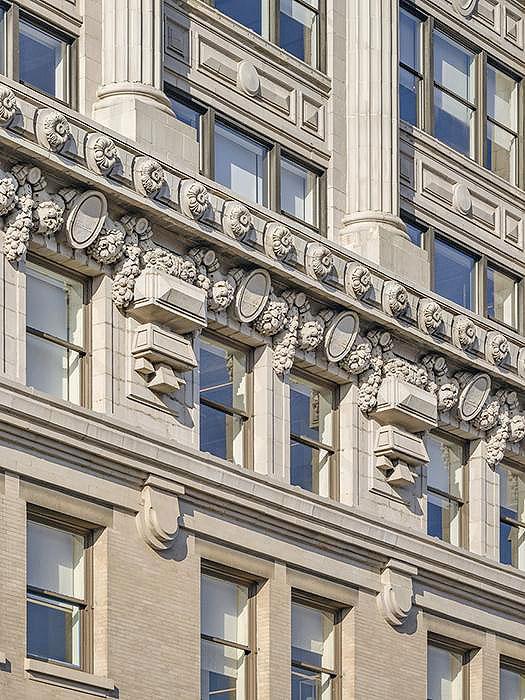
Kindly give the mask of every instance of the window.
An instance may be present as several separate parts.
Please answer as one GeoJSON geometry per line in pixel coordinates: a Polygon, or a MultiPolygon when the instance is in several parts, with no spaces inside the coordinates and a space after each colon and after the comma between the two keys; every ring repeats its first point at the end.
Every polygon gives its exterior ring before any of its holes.
{"type": "Polygon", "coordinates": [[[436,641],[428,644],[427,651],[427,700],[465,700],[469,697],[468,688],[468,669],[469,653],[460,649],[456,649],[448,643],[440,643],[436,641]]]}
{"type": "Polygon", "coordinates": [[[88,547],[88,533],[59,524],[56,520],[30,515],[27,525],[27,656],[64,663],[86,670],[90,666],[85,641],[89,624],[88,575],[89,566],[88,547]]]}
{"type": "Polygon", "coordinates": [[[249,466],[249,456],[247,446],[247,434],[251,401],[251,376],[249,372],[249,354],[243,349],[225,345],[209,337],[202,337],[201,341],[200,358],[200,449],[238,464],[249,466]]]}
{"type": "Polygon", "coordinates": [[[325,17],[319,5],[319,0],[212,0],[215,7],[220,11],[244,26],[265,38],[314,68],[320,69],[323,57],[320,48],[321,19],[325,17]]]}
{"type": "Polygon", "coordinates": [[[281,175],[280,179],[281,191],[281,211],[311,225],[316,225],[317,205],[316,206],[318,178],[316,173],[282,155],[281,160],[281,175]]]}
{"type": "Polygon", "coordinates": [[[433,288],[440,295],[468,309],[476,310],[476,269],[477,257],[441,238],[436,236],[434,247],[434,256],[433,265],[434,283],[433,288]]]}
{"type": "Polygon", "coordinates": [[[85,320],[84,301],[85,291],[84,282],[28,261],[26,268],[26,383],[30,386],[57,397],[79,404],[84,403],[85,385],[84,376],[86,369],[85,320]]]}
{"type": "Polygon", "coordinates": [[[214,172],[216,181],[232,190],[241,196],[255,203],[266,205],[268,199],[267,195],[268,185],[268,167],[267,162],[268,150],[266,146],[217,121],[215,121],[215,159],[214,172]]]}
{"type": "Polygon", "coordinates": [[[422,247],[428,252],[432,275],[432,288],[440,295],[459,305],[477,312],[514,329],[520,330],[520,307],[522,280],[492,262],[483,254],[476,255],[459,246],[434,230],[432,226],[426,226],[414,220],[411,215],[401,212],[409,237],[414,244],[422,247]]]}
{"type": "Polygon", "coordinates": [[[400,47],[399,92],[400,117],[403,121],[426,130],[448,146],[479,163],[513,184],[519,184],[519,151],[518,112],[520,81],[497,65],[485,52],[458,42],[435,26],[434,19],[418,10],[412,13],[402,5],[399,17],[399,41],[400,47]]]}
{"type": "Polygon", "coordinates": [[[255,662],[253,651],[255,647],[255,629],[251,621],[254,602],[254,587],[242,582],[203,573],[201,579],[201,700],[247,700],[250,683],[254,675],[253,666],[255,662]]]}
{"type": "Polygon", "coordinates": [[[11,78],[67,103],[72,103],[72,77],[71,73],[74,62],[72,58],[73,40],[57,29],[25,14],[19,10],[18,6],[13,4],[7,9],[0,7],[0,70],[11,78]],[[8,52],[14,59],[8,63],[6,59],[8,52]]]}
{"type": "Polygon", "coordinates": [[[421,89],[422,85],[421,62],[422,58],[421,51],[421,37],[422,21],[401,7],[400,12],[400,30],[399,45],[400,55],[399,88],[400,118],[417,127],[420,123],[421,89]]]}
{"type": "Polygon", "coordinates": [[[326,184],[323,170],[302,160],[296,155],[282,151],[280,144],[266,142],[245,130],[227,122],[212,109],[193,102],[186,96],[173,92],[166,86],[174,112],[179,119],[196,129],[201,148],[201,173],[230,189],[238,196],[301,222],[321,233],[326,234],[326,184]]]}
{"type": "Polygon", "coordinates": [[[463,444],[454,442],[438,435],[432,434],[428,436],[427,449],[430,458],[427,468],[427,533],[432,536],[455,545],[461,546],[466,542],[463,509],[465,505],[465,457],[463,444]]]}
{"type": "Polygon", "coordinates": [[[314,383],[297,375],[293,375],[290,380],[290,483],[322,495],[336,497],[335,478],[335,458],[334,437],[335,433],[334,390],[329,387],[314,383]]]}
{"type": "Polygon", "coordinates": [[[292,639],[291,658],[291,683],[292,687],[291,700],[334,700],[335,696],[333,689],[334,681],[338,676],[336,659],[335,636],[335,616],[333,611],[306,605],[301,602],[292,602],[291,617],[291,635],[292,639]]]}
{"type": "Polygon", "coordinates": [[[318,66],[318,41],[319,13],[318,0],[279,0],[279,45],[289,53],[317,69],[318,66]]]}
{"type": "Polygon", "coordinates": [[[201,123],[202,111],[197,109],[187,102],[172,96],[171,95],[170,100],[172,109],[178,120],[188,125],[196,130],[196,138],[199,143],[201,140],[201,123]]]}
{"type": "Polygon", "coordinates": [[[500,668],[500,691],[499,700],[524,700],[525,696],[525,671],[516,669],[513,665],[502,665],[500,668]]]}
{"type": "Polygon", "coordinates": [[[516,327],[517,323],[517,298],[518,282],[515,277],[505,273],[492,265],[487,265],[487,301],[486,299],[488,317],[506,324],[511,327],[516,327]]]}
{"type": "Polygon", "coordinates": [[[486,123],[487,137],[485,160],[485,166],[508,181],[513,181],[516,170],[516,147],[518,139],[517,128],[517,99],[518,85],[516,80],[495,67],[489,64],[486,71],[487,125],[486,123]]]}
{"type": "Polygon", "coordinates": [[[499,477],[500,511],[500,562],[521,569],[525,569],[525,476],[523,472],[512,468],[504,464],[500,464],[497,469],[499,477]]]}

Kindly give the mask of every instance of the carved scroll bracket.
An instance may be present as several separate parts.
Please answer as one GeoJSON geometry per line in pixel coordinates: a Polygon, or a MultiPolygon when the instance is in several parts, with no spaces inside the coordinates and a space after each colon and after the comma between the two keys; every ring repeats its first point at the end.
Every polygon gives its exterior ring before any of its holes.
{"type": "Polygon", "coordinates": [[[173,544],[179,530],[179,520],[180,514],[179,499],[184,493],[184,488],[178,484],[174,484],[165,480],[150,476],[145,481],[140,500],[140,510],[136,517],[137,529],[144,540],[154,551],[163,551],[169,549],[173,544]]]}
{"type": "Polygon", "coordinates": [[[381,575],[381,581],[382,589],[377,596],[377,601],[378,607],[385,620],[392,626],[398,626],[403,624],[411,612],[413,604],[413,585],[412,578],[417,575],[417,568],[403,562],[391,559],[387,564],[381,575]]]}

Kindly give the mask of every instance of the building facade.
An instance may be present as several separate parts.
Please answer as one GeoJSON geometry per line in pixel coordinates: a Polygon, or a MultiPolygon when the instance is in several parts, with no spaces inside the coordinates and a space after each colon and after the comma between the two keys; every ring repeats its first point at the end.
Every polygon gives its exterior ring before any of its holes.
{"type": "Polygon", "coordinates": [[[3,0],[0,4],[0,338],[0,699],[5,700],[68,700],[100,697],[144,700],[525,700],[525,257],[524,253],[525,181],[525,6],[517,0],[113,0],[3,0]]]}

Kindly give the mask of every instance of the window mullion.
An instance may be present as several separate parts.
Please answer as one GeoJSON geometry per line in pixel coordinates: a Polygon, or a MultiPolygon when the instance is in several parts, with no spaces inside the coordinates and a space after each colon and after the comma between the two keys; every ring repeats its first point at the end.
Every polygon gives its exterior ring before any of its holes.
{"type": "Polygon", "coordinates": [[[434,21],[432,17],[428,17],[423,25],[423,75],[426,76],[423,80],[423,90],[424,98],[422,127],[427,133],[434,134],[434,125],[433,106],[434,98],[433,94],[434,86],[433,46],[434,21]]]}
{"type": "Polygon", "coordinates": [[[487,110],[486,79],[487,71],[487,55],[485,51],[481,51],[476,58],[476,70],[477,108],[475,116],[476,130],[475,153],[475,160],[482,166],[486,164],[487,146],[486,140],[487,134],[487,122],[486,124],[487,110]]]}
{"type": "Polygon", "coordinates": [[[19,82],[19,55],[20,51],[19,42],[19,9],[18,5],[12,4],[7,13],[7,45],[6,50],[7,72],[8,77],[19,82]]]}

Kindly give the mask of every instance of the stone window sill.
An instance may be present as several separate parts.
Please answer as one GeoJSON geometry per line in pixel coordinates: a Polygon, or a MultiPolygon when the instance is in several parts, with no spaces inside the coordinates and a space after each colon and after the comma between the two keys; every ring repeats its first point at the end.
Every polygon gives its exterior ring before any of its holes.
{"type": "Polygon", "coordinates": [[[25,658],[25,669],[31,679],[60,687],[66,688],[79,691],[99,697],[114,697],[115,686],[114,682],[110,679],[65,666],[35,659],[25,658]]]}

